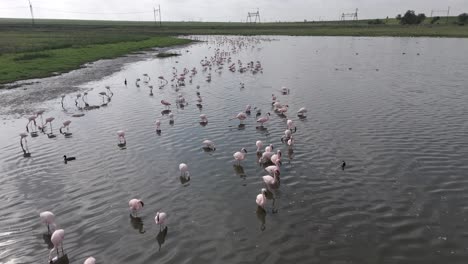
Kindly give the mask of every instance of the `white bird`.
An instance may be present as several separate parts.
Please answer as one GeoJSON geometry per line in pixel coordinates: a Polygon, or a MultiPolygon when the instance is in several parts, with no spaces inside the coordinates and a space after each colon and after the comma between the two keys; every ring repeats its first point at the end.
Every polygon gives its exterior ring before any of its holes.
{"type": "Polygon", "coordinates": [[[53,226],[55,230],[56,228],[55,219],[55,215],[51,212],[49,211],[45,211],[40,213],[40,217],[43,224],[47,225],[48,233],[50,233],[50,226],[53,226]]]}
{"type": "Polygon", "coordinates": [[[181,173],[181,176],[186,176],[184,177],[190,176],[190,174],[188,170],[188,166],[184,163],[182,163],[179,165],[179,169],[181,173]]]}
{"type": "Polygon", "coordinates": [[[251,105],[247,105],[244,112],[246,113],[250,113],[251,111],[251,105]]]}
{"type": "Polygon", "coordinates": [[[300,108],[297,112],[298,116],[301,117],[305,117],[305,113],[307,113],[307,109],[304,107],[300,108]]]}
{"type": "Polygon", "coordinates": [[[125,133],[123,130],[119,130],[118,129],[117,134],[119,141],[120,144],[126,144],[125,133]]]}
{"type": "Polygon", "coordinates": [[[263,142],[259,140],[257,142],[256,140],[257,152],[257,153],[261,153],[261,149],[263,146],[263,142]]]}
{"type": "Polygon", "coordinates": [[[294,128],[294,132],[296,132],[297,129],[292,120],[288,119],[287,122],[287,128],[292,131],[294,128]]]}
{"type": "Polygon", "coordinates": [[[215,150],[216,148],[215,149],[215,144],[210,140],[204,140],[203,143],[203,149],[210,150],[215,150]]]}
{"type": "Polygon", "coordinates": [[[292,134],[291,130],[287,129],[284,131],[284,135],[281,139],[282,142],[285,142],[291,138],[292,134]]]}
{"type": "Polygon", "coordinates": [[[157,212],[156,216],[155,217],[155,223],[160,226],[160,231],[162,227],[165,223],[167,219],[167,214],[164,212],[157,212]]]}
{"type": "Polygon", "coordinates": [[[129,202],[129,208],[131,211],[132,216],[137,216],[138,211],[140,211],[144,206],[144,204],[142,200],[136,199],[131,199],[129,202]]]}
{"type": "Polygon", "coordinates": [[[156,124],[156,130],[157,132],[161,131],[160,127],[161,123],[160,120],[156,120],[155,126],[156,124]]]}
{"type": "Polygon", "coordinates": [[[235,119],[239,119],[241,124],[242,124],[243,120],[244,120],[248,117],[247,116],[244,112],[241,112],[239,113],[233,118],[230,120],[235,119]]]}
{"type": "Polygon", "coordinates": [[[245,159],[245,155],[247,152],[248,151],[244,148],[243,148],[239,151],[234,153],[233,156],[236,161],[237,161],[238,165],[240,165],[240,162],[245,159]]]}
{"type": "Polygon", "coordinates": [[[208,123],[208,120],[206,114],[201,114],[200,117],[201,120],[200,123],[204,124],[208,123]]]}
{"type": "Polygon", "coordinates": [[[51,237],[51,241],[54,246],[51,250],[49,254],[49,262],[51,262],[52,258],[51,259],[52,254],[54,251],[55,249],[57,252],[57,260],[59,257],[59,246],[61,247],[62,251],[62,256],[64,255],[63,250],[63,245],[64,235],[64,231],[63,229],[59,229],[55,231],[54,231],[51,237]]]}
{"type": "Polygon", "coordinates": [[[267,200],[265,195],[267,191],[265,188],[262,188],[261,191],[261,193],[257,195],[256,200],[256,202],[259,207],[263,209],[265,209],[265,207],[267,200]]]}
{"type": "Polygon", "coordinates": [[[84,262],[83,264],[94,264],[96,263],[96,259],[93,257],[88,257],[84,262]]]}

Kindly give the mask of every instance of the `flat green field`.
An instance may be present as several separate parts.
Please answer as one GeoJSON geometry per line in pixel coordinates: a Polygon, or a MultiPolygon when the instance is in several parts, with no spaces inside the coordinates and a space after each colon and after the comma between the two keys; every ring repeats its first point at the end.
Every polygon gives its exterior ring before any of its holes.
{"type": "Polygon", "coordinates": [[[321,22],[267,23],[255,24],[233,23],[197,22],[163,22],[162,28],[151,22],[109,21],[70,20],[59,20],[43,19],[37,20],[33,27],[29,19],[0,19],[0,85],[18,80],[48,76],[56,72],[64,72],[74,69],[87,62],[120,56],[136,51],[156,47],[163,47],[189,43],[189,41],[173,37],[183,35],[217,34],[236,35],[286,35],[309,36],[382,36],[405,37],[468,37],[468,25],[459,25],[454,23],[457,17],[450,17],[448,24],[443,17],[439,23],[432,25],[428,23],[416,26],[400,26],[395,19],[382,20],[387,23],[379,25],[370,25],[367,20],[341,22],[337,21],[321,22]]]}

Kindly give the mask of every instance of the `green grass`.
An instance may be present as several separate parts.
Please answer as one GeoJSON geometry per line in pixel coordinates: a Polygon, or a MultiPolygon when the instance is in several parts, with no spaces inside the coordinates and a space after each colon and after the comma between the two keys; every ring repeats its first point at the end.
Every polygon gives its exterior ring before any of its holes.
{"type": "Polygon", "coordinates": [[[0,57],[0,83],[7,83],[23,79],[45,77],[57,72],[64,72],[78,68],[85,63],[102,59],[112,58],[124,55],[136,51],[156,47],[164,47],[189,43],[189,40],[181,39],[170,37],[153,37],[146,40],[105,44],[88,45],[84,47],[74,48],[68,48],[48,50],[47,53],[35,53],[5,54],[0,57]]]}
{"type": "Polygon", "coordinates": [[[28,19],[0,19],[0,84],[24,79],[48,76],[56,72],[63,72],[80,67],[84,63],[105,58],[112,58],[143,49],[187,43],[189,41],[175,38],[170,36],[185,35],[285,35],[308,36],[381,36],[404,37],[468,37],[468,25],[462,26],[455,24],[457,17],[449,17],[449,21],[443,18],[434,25],[429,24],[430,18],[426,19],[423,24],[415,26],[401,26],[395,18],[381,19],[386,23],[381,25],[369,25],[367,20],[351,21],[299,22],[248,24],[235,22],[231,23],[209,22],[164,22],[162,27],[157,26],[152,22],[110,21],[69,20],[38,19],[33,27],[28,19]]]}

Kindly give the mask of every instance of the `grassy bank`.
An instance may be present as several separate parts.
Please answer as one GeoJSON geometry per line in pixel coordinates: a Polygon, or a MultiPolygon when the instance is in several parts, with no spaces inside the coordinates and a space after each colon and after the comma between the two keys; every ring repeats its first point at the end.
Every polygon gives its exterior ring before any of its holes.
{"type": "Polygon", "coordinates": [[[0,83],[9,83],[17,80],[44,77],[49,76],[54,73],[69,71],[78,68],[85,63],[102,59],[112,58],[124,55],[129,53],[154,47],[164,47],[189,43],[189,40],[181,39],[170,37],[153,37],[145,40],[104,44],[94,44],[81,47],[74,47],[54,49],[47,49],[40,51],[4,54],[0,56],[0,83]]]}
{"type": "Polygon", "coordinates": [[[84,63],[104,58],[112,58],[136,51],[153,47],[162,47],[187,43],[188,41],[170,37],[178,35],[215,34],[242,35],[286,35],[309,36],[383,36],[406,37],[468,37],[468,25],[461,26],[453,23],[457,18],[452,17],[448,23],[430,24],[424,24],[416,26],[400,26],[395,19],[384,20],[385,24],[373,25],[364,20],[343,23],[338,21],[320,22],[274,23],[248,24],[242,23],[164,22],[162,28],[150,22],[107,21],[65,20],[50,20],[38,19],[33,27],[28,19],[0,19],[0,84],[18,80],[48,76],[55,72],[62,72],[77,68],[84,63]]]}

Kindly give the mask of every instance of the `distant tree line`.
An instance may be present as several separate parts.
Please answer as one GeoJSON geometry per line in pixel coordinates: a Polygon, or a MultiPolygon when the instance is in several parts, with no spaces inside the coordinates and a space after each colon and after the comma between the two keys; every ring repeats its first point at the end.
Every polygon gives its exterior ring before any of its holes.
{"type": "MultiPolygon", "coordinates": [[[[398,14],[396,17],[400,24],[405,25],[416,25],[420,24],[426,19],[426,15],[424,13],[420,13],[416,15],[415,11],[411,10],[408,10],[404,15],[398,14]]],[[[467,13],[463,13],[458,16],[458,23],[462,25],[468,22],[468,15],[467,13]]],[[[437,16],[436,17],[432,17],[430,21],[430,25],[435,23],[441,19],[441,17],[437,16]]]]}

